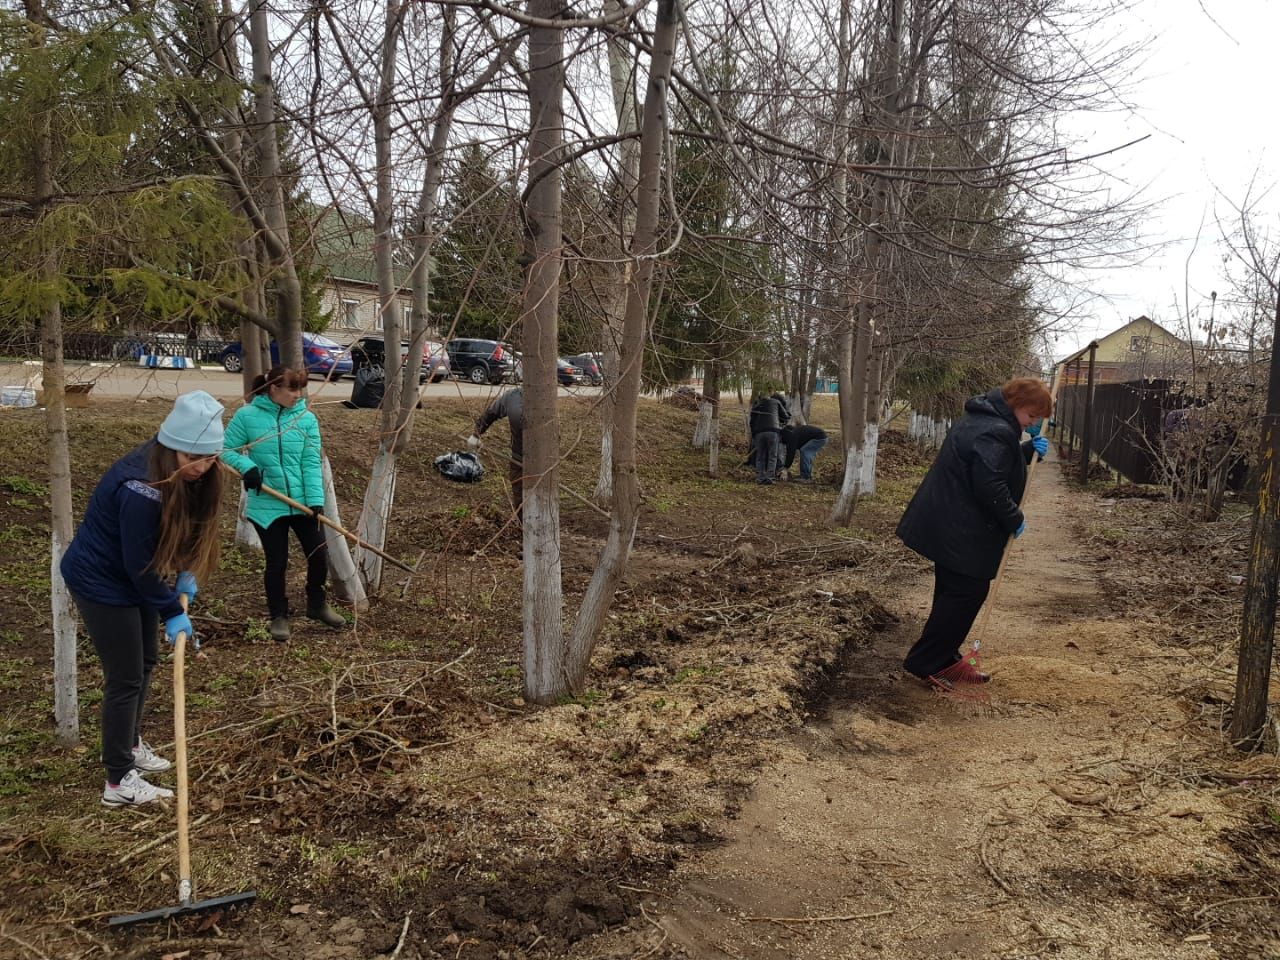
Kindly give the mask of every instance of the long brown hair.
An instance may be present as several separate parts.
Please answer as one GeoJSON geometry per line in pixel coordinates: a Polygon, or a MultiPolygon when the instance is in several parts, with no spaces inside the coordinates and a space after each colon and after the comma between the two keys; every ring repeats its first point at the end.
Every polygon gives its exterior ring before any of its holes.
{"type": "Polygon", "coordinates": [[[218,521],[222,498],[222,473],[216,464],[195,480],[188,481],[176,476],[181,467],[176,452],[156,440],[150,454],[149,475],[151,483],[160,491],[162,507],[159,539],[150,568],[159,575],[166,577],[185,570],[193,573],[198,581],[202,581],[217,569],[220,545],[218,521]]]}

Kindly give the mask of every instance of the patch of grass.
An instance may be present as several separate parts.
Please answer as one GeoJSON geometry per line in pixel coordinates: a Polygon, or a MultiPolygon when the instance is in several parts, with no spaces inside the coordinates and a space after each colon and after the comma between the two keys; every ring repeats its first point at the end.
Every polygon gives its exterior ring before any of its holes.
{"type": "Polygon", "coordinates": [[[32,667],[35,661],[31,658],[15,658],[0,661],[0,690],[18,689],[23,679],[24,667],[32,667]]]}
{"type": "Polygon", "coordinates": [[[0,477],[0,488],[19,494],[43,497],[48,495],[48,489],[45,485],[22,476],[10,475],[0,477]]]}
{"type": "Polygon", "coordinates": [[[216,692],[234,688],[239,680],[233,676],[224,674],[213,678],[207,685],[209,690],[216,692]]]}
{"type": "Polygon", "coordinates": [[[189,691],[186,696],[188,706],[206,709],[210,709],[219,705],[221,698],[215,697],[205,693],[189,691]]]}
{"type": "Polygon", "coordinates": [[[0,632],[0,645],[18,646],[24,643],[24,639],[21,633],[15,630],[4,630],[0,632]]]}
{"type": "Polygon", "coordinates": [[[260,552],[241,547],[221,553],[220,570],[243,574],[261,574],[264,568],[264,558],[260,552]]]}
{"type": "Polygon", "coordinates": [[[271,642],[271,638],[269,630],[269,623],[265,619],[257,618],[250,618],[247,623],[244,638],[247,641],[251,643],[266,642],[271,642]]]}
{"type": "Polygon", "coordinates": [[[34,502],[22,497],[12,497],[9,502],[10,506],[25,509],[42,509],[43,505],[34,502]]]}
{"type": "Polygon", "coordinates": [[[450,512],[450,518],[457,520],[461,520],[467,518],[472,513],[470,506],[466,505],[457,505],[450,512]]]}

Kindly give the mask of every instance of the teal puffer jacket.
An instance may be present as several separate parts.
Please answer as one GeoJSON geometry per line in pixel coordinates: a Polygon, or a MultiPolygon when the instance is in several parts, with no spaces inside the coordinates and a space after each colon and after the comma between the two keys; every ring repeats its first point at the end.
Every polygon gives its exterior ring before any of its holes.
{"type": "MultiPolygon", "coordinates": [[[[263,393],[236,412],[225,429],[223,460],[242,474],[256,466],[261,470],[263,483],[307,506],[321,506],[325,503],[321,462],[321,441],[318,420],[307,408],[306,399],[301,399],[291,408],[285,409],[263,393]]],[[[250,490],[247,496],[246,512],[250,520],[264,528],[280,517],[302,513],[268,494],[250,490]]]]}

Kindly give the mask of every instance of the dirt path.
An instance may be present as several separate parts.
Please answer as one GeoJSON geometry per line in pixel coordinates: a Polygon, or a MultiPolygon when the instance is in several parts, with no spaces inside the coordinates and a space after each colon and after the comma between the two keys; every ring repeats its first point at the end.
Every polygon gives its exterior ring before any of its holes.
{"type": "MultiPolygon", "coordinates": [[[[1168,929],[1167,913],[1155,907],[1198,870],[1222,870],[1230,854],[1214,840],[1235,821],[1210,797],[1161,786],[1136,773],[1168,754],[1185,719],[1172,700],[1159,695],[1158,660],[1136,624],[1098,616],[1096,573],[1073,537],[1074,521],[1087,506],[1067,490],[1055,465],[1037,471],[1027,535],[1017,544],[991,618],[984,664],[994,675],[991,709],[977,716],[935,696],[901,673],[901,659],[928,610],[930,582],[908,584],[894,605],[903,622],[858,657],[830,715],[781,746],[781,759],[764,773],[722,845],[682,867],[674,897],[654,900],[649,937],[653,952],[703,958],[788,958],[1093,957],[1119,960],[1218,956],[1204,937],[1168,929]]],[[[596,956],[627,956],[623,948],[602,946],[596,956]]]]}

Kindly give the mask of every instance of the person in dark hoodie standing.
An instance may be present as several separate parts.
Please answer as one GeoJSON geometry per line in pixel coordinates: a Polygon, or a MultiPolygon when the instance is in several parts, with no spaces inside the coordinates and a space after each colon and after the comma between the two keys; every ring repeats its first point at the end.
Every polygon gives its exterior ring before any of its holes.
{"type": "Polygon", "coordinates": [[[317,517],[323,513],[325,502],[319,422],[301,395],[307,384],[307,372],[279,365],[256,378],[248,403],[236,412],[227,427],[223,460],[241,474],[247,495],[246,514],[257,530],[265,556],[264,581],[272,639],[282,642],[291,639],[290,610],[286,587],[289,535],[292,530],[307,557],[306,616],[333,628],[346,627],[346,620],[325,600],[328,569],[327,545],[317,517]],[[310,514],[295,508],[260,490],[264,484],[308,506],[310,514]]]}
{"type": "MultiPolygon", "coordinates": [[[[1048,452],[1048,441],[1037,433],[1031,441],[1021,442],[1022,432],[1052,412],[1052,397],[1042,381],[1032,378],[1018,378],[966,402],[964,416],[950,429],[934,462],[905,511],[895,532],[907,546],[935,564],[935,581],[931,611],[919,639],[909,652],[903,665],[908,672],[925,681],[961,661],[959,651],[987,595],[1009,537],[1021,535],[1027,527],[1020,506],[1031,456],[1048,452]]],[[[968,671],[950,675],[955,682],[981,683],[991,678],[970,666],[968,671]]]]}
{"type": "Polygon", "coordinates": [[[173,791],[149,783],[142,774],[166,771],[172,763],[156,754],[142,738],[143,712],[158,652],[160,622],[170,644],[182,635],[191,640],[194,632],[182,600],[195,601],[199,582],[216,570],[222,485],[215,461],[223,446],[222,405],[205,391],[180,395],[155,436],[112,465],[96,485],[83,520],[59,567],[102,665],[105,685],[101,709],[102,758],[107,778],[101,801],[107,807],[137,805],[173,796],[173,791]]]}
{"type": "Polygon", "coordinates": [[[752,448],[758,484],[767,485],[774,483],[782,460],[779,454],[780,431],[791,419],[790,408],[781,394],[775,394],[757,399],[751,407],[749,420],[752,439],[752,448]]]}
{"type": "Polygon", "coordinates": [[[477,420],[474,433],[467,440],[468,449],[474,452],[481,446],[481,436],[499,419],[507,419],[509,424],[511,453],[508,465],[508,473],[512,491],[513,506],[518,520],[522,519],[523,497],[522,491],[523,471],[523,388],[517,387],[502,394],[490,404],[477,420]]]}

